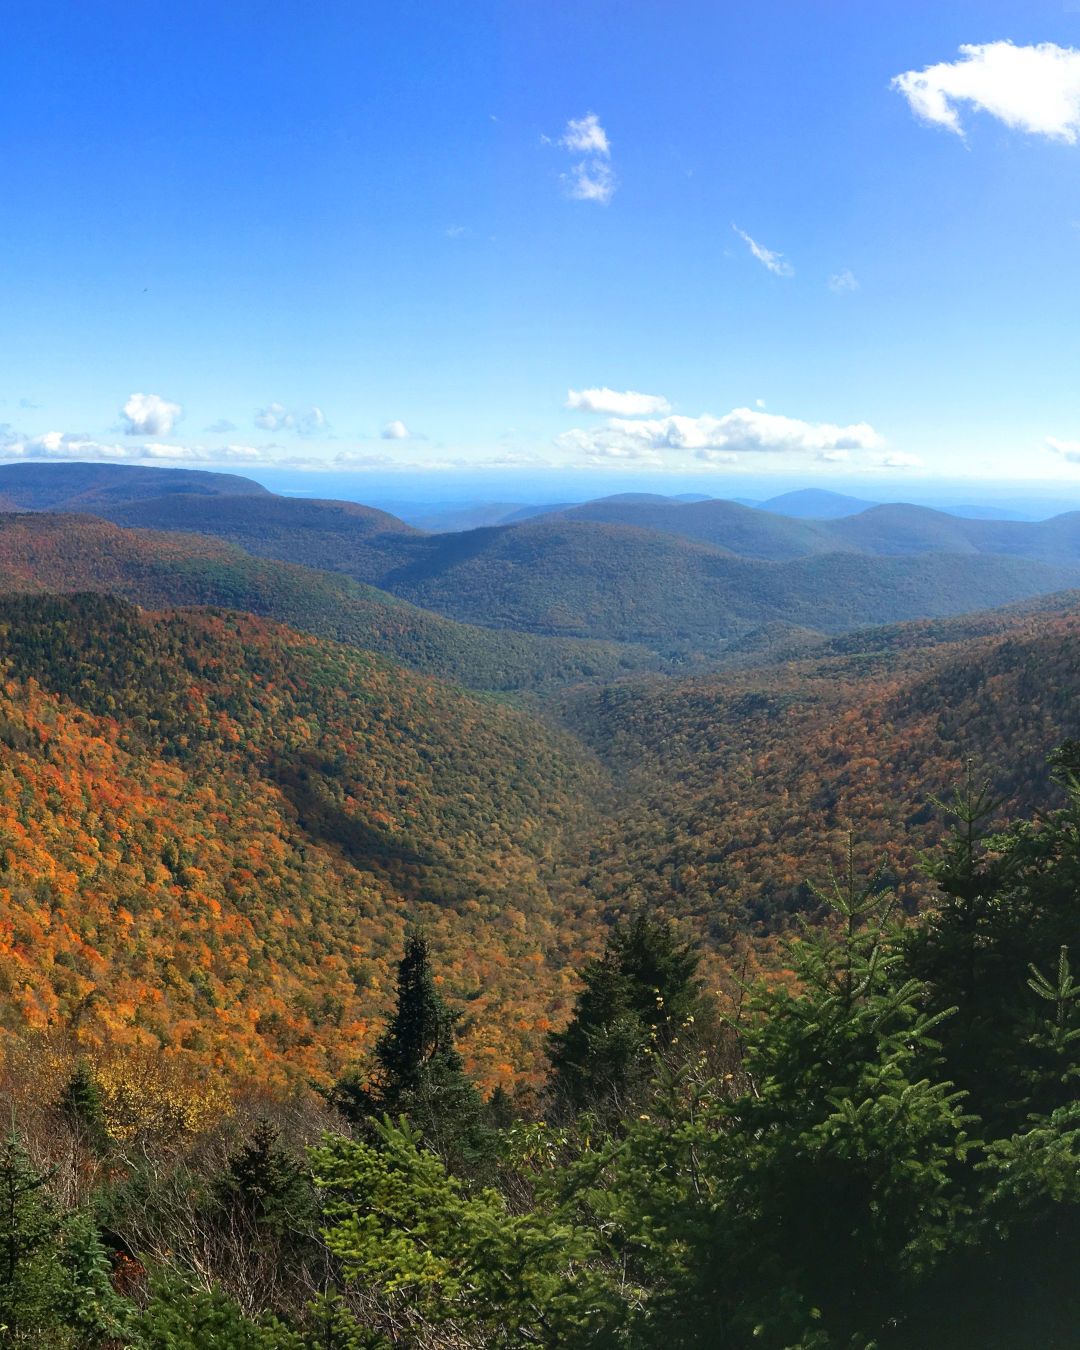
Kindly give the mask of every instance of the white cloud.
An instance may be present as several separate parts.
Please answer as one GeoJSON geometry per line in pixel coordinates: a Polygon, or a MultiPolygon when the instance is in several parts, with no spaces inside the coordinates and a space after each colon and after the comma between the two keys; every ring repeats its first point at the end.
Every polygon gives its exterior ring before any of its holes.
{"type": "Polygon", "coordinates": [[[596,201],[605,205],[609,202],[617,186],[617,180],[609,164],[598,160],[580,162],[569,172],[562,175],[569,196],[578,200],[596,201]]]}
{"type": "Polygon", "coordinates": [[[166,436],[170,434],[175,423],[182,415],[182,406],[152,394],[133,393],[120,411],[125,422],[124,433],[130,436],[166,436]]]}
{"type": "Polygon", "coordinates": [[[1047,43],[1018,47],[1008,40],[960,47],[961,59],[899,74],[891,85],[904,95],[916,117],[964,136],[956,105],[965,103],[994,117],[1014,129],[1074,144],[1080,131],[1080,51],[1047,43]]]}
{"type": "Polygon", "coordinates": [[[837,462],[849,462],[851,457],[849,449],[832,449],[820,451],[816,457],[819,461],[828,463],[837,462]]]}
{"type": "Polygon", "coordinates": [[[462,237],[467,231],[467,227],[460,225],[454,225],[447,228],[444,232],[447,237],[454,238],[462,237]]]}
{"type": "Polygon", "coordinates": [[[1072,440],[1065,441],[1052,437],[1046,437],[1046,443],[1048,447],[1070,463],[1080,463],[1080,441],[1072,440]]]}
{"type": "Polygon", "coordinates": [[[761,261],[765,267],[776,275],[789,277],[794,275],[794,267],[786,261],[783,254],[768,249],[756,242],[753,238],[733,224],[732,228],[748,245],[754,257],[761,261]]]}
{"type": "Polygon", "coordinates": [[[312,406],[302,413],[292,412],[281,403],[274,401],[256,412],[254,419],[256,426],[262,429],[275,432],[284,431],[291,431],[300,436],[311,436],[326,432],[330,429],[325,414],[316,406],[312,406]]]}
{"type": "Polygon", "coordinates": [[[923,467],[923,460],[915,455],[904,452],[891,452],[880,457],[877,462],[877,467],[902,469],[923,467]]]}
{"type": "Polygon", "coordinates": [[[272,402],[264,408],[257,411],[254,418],[255,424],[264,430],[275,431],[291,428],[293,424],[293,417],[283,405],[276,402],[272,402]]]}
{"type": "Polygon", "coordinates": [[[831,291],[838,293],[850,292],[859,289],[859,282],[849,268],[829,276],[828,286],[831,291]]]}
{"type": "Polygon", "coordinates": [[[64,461],[137,463],[163,461],[188,464],[212,464],[228,461],[271,464],[277,462],[264,448],[236,445],[208,448],[202,446],[149,441],[139,444],[102,442],[86,434],[50,431],[34,436],[13,437],[4,433],[4,428],[0,426],[0,460],[13,459],[64,461]]]}
{"type": "Polygon", "coordinates": [[[559,143],[574,153],[597,156],[605,158],[610,157],[610,145],[607,135],[596,114],[590,112],[580,119],[570,119],[559,143]]]}
{"type": "Polygon", "coordinates": [[[583,118],[570,120],[557,144],[573,153],[584,157],[561,176],[569,196],[578,200],[594,201],[607,205],[619,184],[610,162],[611,149],[609,139],[596,114],[589,112],[583,118]]]}
{"type": "Polygon", "coordinates": [[[812,453],[878,449],[883,438],[867,423],[844,426],[809,422],[742,407],[718,418],[707,415],[696,417],[679,416],[632,421],[613,417],[601,428],[594,430],[574,429],[555,438],[560,448],[602,459],[655,458],[666,452],[686,452],[708,461],[718,453],[730,456],[746,453],[812,453]]]}
{"type": "Polygon", "coordinates": [[[666,398],[631,391],[619,392],[604,387],[581,390],[569,390],[566,407],[573,410],[622,416],[633,416],[665,413],[671,409],[666,398]]]}
{"type": "Polygon", "coordinates": [[[222,418],[205,428],[205,432],[216,434],[227,434],[237,430],[236,426],[226,418],[222,418]]]}
{"type": "Polygon", "coordinates": [[[391,440],[402,440],[410,438],[410,432],[403,422],[399,420],[393,420],[386,425],[381,433],[382,439],[391,440]]]}

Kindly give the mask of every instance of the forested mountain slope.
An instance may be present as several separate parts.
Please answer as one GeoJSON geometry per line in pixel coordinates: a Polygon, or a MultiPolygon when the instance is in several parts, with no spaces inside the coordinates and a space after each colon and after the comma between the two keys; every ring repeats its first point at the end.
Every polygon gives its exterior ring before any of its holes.
{"type": "MultiPolygon", "coordinates": [[[[1080,577],[1080,556],[1067,567],[981,553],[967,546],[963,557],[903,551],[908,556],[867,558],[823,533],[838,522],[797,521],[728,503],[609,503],[609,513],[640,512],[662,524],[672,512],[719,511],[723,518],[712,533],[725,534],[733,547],[645,528],[558,516],[519,524],[434,535],[414,533],[393,518],[331,504],[270,499],[216,499],[195,503],[181,525],[195,531],[200,525],[255,554],[336,570],[463,623],[540,635],[638,643],[677,660],[713,658],[765,625],[784,624],[825,633],[993,606],[1076,584],[1080,577]],[[734,556],[732,550],[787,558],[783,563],[734,556]]],[[[109,513],[130,525],[164,524],[176,518],[170,503],[150,501],[109,513]]]]}
{"type": "Polygon", "coordinates": [[[466,1038],[478,1072],[492,1082],[530,1060],[545,1028],[566,1004],[569,974],[561,965],[582,949],[567,906],[552,888],[551,869],[569,834],[589,820],[604,787],[596,769],[568,738],[497,704],[402,671],[375,657],[245,616],[211,610],[152,616],[109,597],[8,598],[0,602],[0,1017],[7,1031],[76,1025],[108,1040],[186,1048],[237,1075],[256,1070],[271,1081],[291,1073],[324,1080],[369,1047],[372,1020],[382,1015],[405,922],[424,922],[448,989],[469,1008],[466,1038]]]}
{"type": "Polygon", "coordinates": [[[61,511],[95,511],[126,502],[184,494],[204,498],[220,495],[271,496],[263,486],[251,479],[233,474],[197,470],[74,462],[63,464],[18,463],[0,466],[0,495],[19,509],[61,511]]]}
{"type": "Polygon", "coordinates": [[[563,719],[616,775],[624,805],[582,863],[582,880],[600,907],[631,910],[644,900],[723,945],[742,933],[766,933],[785,923],[793,912],[818,908],[806,880],[822,881],[830,860],[841,857],[849,828],[854,833],[860,865],[869,875],[882,857],[904,900],[913,905],[928,892],[917,866],[919,851],[939,841],[948,821],[929,799],[963,782],[970,766],[977,780],[987,776],[1004,799],[1004,816],[1024,811],[1047,790],[1045,757],[1063,738],[1080,736],[1080,607],[1061,614],[986,616],[987,627],[1001,623],[1007,631],[969,638],[963,624],[978,628],[979,615],[944,627],[935,643],[932,624],[892,630],[887,643],[874,644],[871,634],[857,635],[850,654],[819,657],[734,674],[690,680],[658,679],[568,695],[563,719]]]}
{"type": "Polygon", "coordinates": [[[766,623],[781,621],[828,633],[916,618],[944,616],[997,605],[1076,584],[1080,570],[1000,556],[934,554],[916,557],[871,559],[837,552],[780,564],[733,557],[713,547],[648,530],[558,519],[417,540],[417,562],[386,574],[378,584],[412,602],[462,621],[554,635],[590,636],[641,643],[665,653],[713,653],[766,623]]]}
{"type": "Polygon", "coordinates": [[[608,498],[561,511],[558,518],[656,529],[684,538],[702,540],[748,558],[781,561],[840,551],[883,556],[897,556],[934,552],[1007,554],[1060,565],[1074,564],[1080,557],[1080,513],[1068,512],[1044,521],[1033,522],[1003,519],[977,519],[904,503],[868,505],[866,509],[836,517],[794,518],[770,509],[748,507],[732,501],[714,500],[699,503],[639,502],[608,498]]]}
{"type": "Polygon", "coordinates": [[[655,664],[655,658],[646,650],[607,643],[543,638],[461,625],[340,576],[270,560],[257,559],[223,542],[205,537],[124,530],[92,516],[0,515],[0,592],[94,589],[122,596],[146,606],[221,605],[274,618],[311,632],[383,654],[421,672],[476,687],[499,690],[544,689],[586,678],[609,677],[655,664]]]}
{"type": "Polygon", "coordinates": [[[99,513],[119,525],[165,530],[184,530],[223,538],[252,554],[348,574],[361,581],[372,581],[410,556],[403,546],[408,538],[421,533],[390,514],[355,503],[282,497],[268,494],[262,497],[221,497],[210,499],[184,496],[127,503],[99,513]]]}

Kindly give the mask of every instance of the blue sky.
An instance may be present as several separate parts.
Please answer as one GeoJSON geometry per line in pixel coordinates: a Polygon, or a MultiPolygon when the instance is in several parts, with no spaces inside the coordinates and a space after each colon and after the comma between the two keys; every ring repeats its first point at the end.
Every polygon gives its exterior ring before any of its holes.
{"type": "Polygon", "coordinates": [[[16,2],[6,7],[0,62],[0,454],[7,458],[73,458],[469,477],[608,474],[622,482],[801,478],[895,496],[913,478],[1056,480],[1080,488],[1080,3],[698,3],[693,0],[336,3],[16,2]]]}

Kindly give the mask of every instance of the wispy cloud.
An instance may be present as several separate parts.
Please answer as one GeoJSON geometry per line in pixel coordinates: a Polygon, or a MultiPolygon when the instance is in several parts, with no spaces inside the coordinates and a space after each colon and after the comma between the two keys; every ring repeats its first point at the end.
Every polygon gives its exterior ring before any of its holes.
{"type": "Polygon", "coordinates": [[[777,275],[787,277],[793,276],[795,269],[785,258],[783,254],[766,248],[737,226],[733,224],[732,228],[748,245],[754,257],[758,259],[767,269],[777,275]]]}
{"type": "Polygon", "coordinates": [[[139,444],[129,442],[115,443],[99,440],[87,434],[51,431],[34,436],[13,436],[0,427],[0,460],[11,459],[129,463],[166,461],[181,464],[203,464],[227,462],[268,463],[276,462],[265,448],[237,445],[208,448],[203,446],[149,441],[139,444]]]}
{"type": "Polygon", "coordinates": [[[569,390],[565,406],[572,410],[621,416],[641,416],[666,413],[671,409],[667,398],[632,391],[618,392],[604,387],[580,390],[569,390]]]}
{"type": "Polygon", "coordinates": [[[589,112],[583,118],[570,120],[558,141],[559,145],[573,154],[584,156],[561,176],[568,195],[579,200],[593,201],[606,205],[611,199],[618,185],[618,181],[611,163],[610,141],[596,114],[589,112]]]}
{"type": "Polygon", "coordinates": [[[913,454],[898,451],[882,455],[876,462],[875,467],[898,469],[902,469],[923,467],[923,462],[921,458],[913,454]]]}
{"type": "Polygon", "coordinates": [[[125,424],[124,434],[130,436],[167,436],[182,415],[182,406],[152,394],[133,393],[123,407],[120,414],[125,424]]]}
{"type": "Polygon", "coordinates": [[[1045,444],[1068,463],[1080,463],[1080,441],[1074,440],[1062,440],[1052,437],[1046,437],[1045,444]]]}
{"type": "Polygon", "coordinates": [[[222,418],[205,428],[206,433],[219,434],[228,434],[237,430],[237,427],[227,419],[222,418]]]}
{"type": "Polygon", "coordinates": [[[1047,43],[1018,47],[1008,40],[978,45],[961,45],[959,60],[901,73],[892,80],[892,87],[904,95],[916,117],[964,136],[957,106],[965,103],[994,117],[1011,128],[1074,144],[1080,131],[1080,51],[1047,43]]]}
{"type": "Polygon", "coordinates": [[[657,462],[672,452],[688,454],[707,463],[728,462],[742,454],[770,453],[813,454],[873,450],[882,447],[882,437],[867,423],[844,426],[810,422],[748,408],[738,408],[719,418],[708,415],[693,417],[675,415],[663,418],[636,420],[612,417],[603,427],[593,430],[577,429],[560,434],[555,443],[562,449],[583,454],[595,459],[642,459],[657,462]]]}
{"type": "Polygon", "coordinates": [[[559,143],[574,153],[595,155],[607,158],[610,154],[610,145],[607,135],[596,114],[591,112],[581,119],[570,119],[559,143]]]}
{"type": "Polygon", "coordinates": [[[255,413],[254,420],[256,426],[262,430],[274,432],[289,431],[301,436],[314,436],[320,434],[326,434],[329,430],[329,424],[323,411],[314,405],[302,412],[291,411],[282,404],[275,401],[255,413]]]}
{"type": "Polygon", "coordinates": [[[850,269],[845,269],[830,276],[828,283],[829,289],[836,293],[850,292],[859,289],[859,282],[850,269]]]}

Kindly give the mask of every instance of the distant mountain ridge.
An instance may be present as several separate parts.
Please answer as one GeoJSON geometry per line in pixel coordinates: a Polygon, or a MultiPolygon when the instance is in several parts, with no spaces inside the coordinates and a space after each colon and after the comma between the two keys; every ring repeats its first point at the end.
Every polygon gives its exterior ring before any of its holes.
{"type": "Polygon", "coordinates": [[[340,575],[253,556],[219,539],[189,534],[126,530],[90,515],[28,514],[0,515],[0,594],[51,591],[96,591],[118,596],[151,609],[204,605],[227,607],[284,622],[318,636],[383,655],[415,671],[479,689],[496,691],[541,690],[593,678],[611,678],[656,666],[656,657],[645,648],[590,641],[559,640],[460,624],[340,575]]]}
{"type": "Polygon", "coordinates": [[[253,480],[235,474],[175,468],[73,462],[61,464],[16,463],[0,466],[0,496],[20,510],[89,511],[128,501],[162,497],[177,493],[208,497],[219,495],[271,496],[265,487],[253,480]]]}

